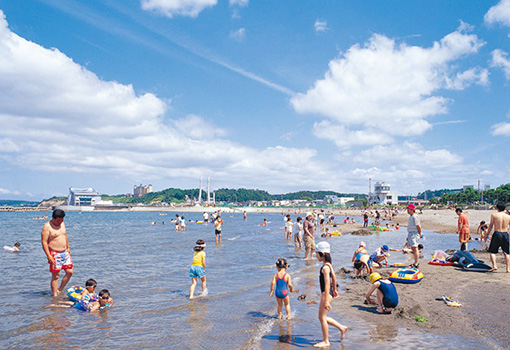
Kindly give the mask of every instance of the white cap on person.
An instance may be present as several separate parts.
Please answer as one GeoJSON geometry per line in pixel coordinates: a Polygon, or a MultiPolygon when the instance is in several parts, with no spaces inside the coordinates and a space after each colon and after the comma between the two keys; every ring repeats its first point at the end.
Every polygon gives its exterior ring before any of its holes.
{"type": "Polygon", "coordinates": [[[326,253],[330,253],[330,245],[328,242],[322,241],[323,242],[319,242],[316,246],[316,250],[317,252],[326,253]]]}

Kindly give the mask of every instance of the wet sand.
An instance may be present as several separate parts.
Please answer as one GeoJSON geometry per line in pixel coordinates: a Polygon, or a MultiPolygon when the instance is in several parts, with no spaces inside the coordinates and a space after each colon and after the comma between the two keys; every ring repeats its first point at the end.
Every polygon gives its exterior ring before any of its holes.
{"type": "MultiPolygon", "coordinates": [[[[429,265],[426,259],[420,260],[420,270],[424,275],[423,280],[416,284],[407,284],[395,283],[399,296],[399,304],[392,314],[384,315],[376,313],[376,306],[364,304],[364,297],[372,285],[365,278],[352,278],[349,273],[339,279],[344,292],[335,302],[335,308],[341,309],[348,317],[359,317],[370,324],[381,324],[390,325],[396,328],[405,327],[435,334],[449,334],[461,336],[467,338],[475,338],[491,347],[498,348],[508,348],[508,339],[507,326],[510,320],[507,305],[508,293],[510,286],[510,273],[505,273],[505,266],[502,252],[498,256],[498,272],[491,273],[469,272],[453,266],[439,266],[429,265]],[[444,295],[457,299],[464,306],[460,307],[451,307],[442,302],[434,299],[444,295]],[[414,319],[418,316],[426,317],[427,322],[418,322],[414,319]]],[[[484,251],[473,251],[474,255],[490,264],[489,254],[484,251]]],[[[395,268],[376,269],[386,279],[395,268]]],[[[338,271],[338,275],[343,275],[342,271],[338,271]]]]}

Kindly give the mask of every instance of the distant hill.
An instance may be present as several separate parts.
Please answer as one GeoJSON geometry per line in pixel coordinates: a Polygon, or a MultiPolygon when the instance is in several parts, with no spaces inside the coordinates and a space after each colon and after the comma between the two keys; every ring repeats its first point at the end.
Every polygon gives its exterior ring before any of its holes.
{"type": "Polygon", "coordinates": [[[272,195],[273,199],[278,200],[297,200],[301,199],[322,200],[327,195],[331,195],[339,197],[354,197],[356,201],[357,199],[366,198],[366,194],[355,194],[351,193],[347,194],[330,191],[300,191],[296,192],[284,194],[272,195]]]}
{"type": "MultiPolygon", "coordinates": [[[[362,194],[344,194],[332,191],[302,191],[284,194],[277,194],[273,195],[264,190],[252,189],[231,189],[223,188],[215,191],[215,198],[216,202],[235,202],[239,203],[253,201],[290,200],[311,200],[322,199],[327,195],[335,195],[339,197],[353,197],[356,199],[367,197],[362,194]]],[[[189,199],[198,198],[199,193],[199,189],[185,189],[170,188],[164,190],[147,194],[141,197],[129,197],[125,195],[103,195],[102,200],[111,200],[118,203],[133,204],[139,203],[150,204],[165,202],[169,203],[174,202],[178,203],[186,200],[186,195],[189,199]]],[[[206,201],[206,194],[203,190],[202,195],[202,200],[206,201]]]]}
{"type": "Polygon", "coordinates": [[[39,202],[32,201],[14,200],[1,200],[0,198],[0,206],[20,207],[33,207],[37,206],[39,202]]]}

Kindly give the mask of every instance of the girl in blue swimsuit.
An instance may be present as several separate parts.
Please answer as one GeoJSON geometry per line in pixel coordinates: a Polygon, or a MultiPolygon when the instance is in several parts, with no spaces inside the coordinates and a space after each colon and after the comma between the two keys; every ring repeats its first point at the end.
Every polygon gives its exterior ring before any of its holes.
{"type": "Polygon", "coordinates": [[[276,261],[276,267],[278,271],[274,276],[271,283],[270,298],[274,295],[276,296],[278,308],[278,318],[282,319],[283,316],[282,311],[283,305],[285,305],[287,317],[287,319],[291,319],[290,312],[291,314],[289,292],[293,292],[293,288],[290,275],[285,270],[291,265],[288,265],[286,259],[281,258],[276,261]]]}

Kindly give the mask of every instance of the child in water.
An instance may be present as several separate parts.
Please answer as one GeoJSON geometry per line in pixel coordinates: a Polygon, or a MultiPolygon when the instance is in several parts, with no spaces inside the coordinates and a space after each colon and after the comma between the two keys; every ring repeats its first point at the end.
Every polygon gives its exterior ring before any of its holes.
{"type": "Polygon", "coordinates": [[[190,278],[192,278],[192,282],[190,288],[190,295],[189,299],[194,299],[194,293],[198,278],[200,278],[202,282],[202,294],[203,296],[207,295],[206,280],[205,263],[205,259],[206,255],[204,250],[206,246],[205,240],[200,239],[196,241],[196,245],[194,248],[193,261],[189,273],[190,278]]]}
{"type": "Polygon", "coordinates": [[[318,317],[321,324],[322,333],[323,337],[323,341],[314,345],[315,348],[330,347],[329,336],[329,324],[339,329],[341,333],[340,340],[344,339],[346,332],[348,328],[332,318],[327,316],[327,312],[331,310],[331,301],[338,296],[336,278],[332,265],[332,261],[330,253],[330,245],[326,242],[321,242],[316,245],[315,253],[317,258],[322,264],[320,271],[319,279],[321,291],[321,297],[318,317]]]}
{"type": "Polygon", "coordinates": [[[383,279],[379,273],[375,272],[369,276],[369,280],[372,284],[371,288],[366,295],[366,302],[374,305],[378,304],[377,313],[390,313],[398,304],[398,295],[395,287],[393,283],[387,279],[383,279]],[[370,296],[377,288],[377,303],[371,300],[370,296]]]}
{"type": "Polygon", "coordinates": [[[286,309],[287,319],[289,320],[291,319],[290,312],[291,312],[290,305],[290,301],[289,292],[293,292],[293,288],[290,275],[285,270],[291,265],[288,265],[286,259],[281,258],[276,261],[276,267],[278,271],[274,276],[271,283],[270,298],[274,295],[276,296],[278,308],[278,318],[281,320],[283,316],[282,311],[283,303],[286,309]]]}
{"type": "Polygon", "coordinates": [[[80,294],[83,296],[84,295],[91,295],[96,298],[98,298],[97,297],[94,292],[95,288],[97,287],[97,283],[96,280],[92,279],[90,279],[86,281],[85,288],[80,294]]]}
{"type": "Polygon", "coordinates": [[[18,252],[20,251],[19,246],[20,248],[21,244],[20,242],[16,242],[13,247],[8,246],[4,246],[4,249],[8,251],[14,252],[18,252]]]}

